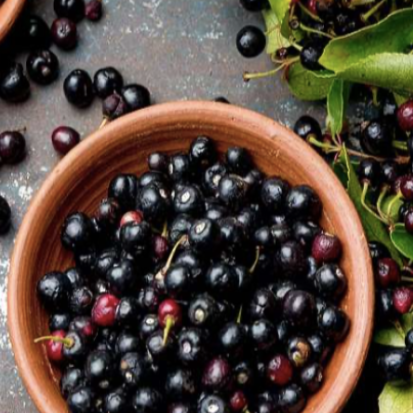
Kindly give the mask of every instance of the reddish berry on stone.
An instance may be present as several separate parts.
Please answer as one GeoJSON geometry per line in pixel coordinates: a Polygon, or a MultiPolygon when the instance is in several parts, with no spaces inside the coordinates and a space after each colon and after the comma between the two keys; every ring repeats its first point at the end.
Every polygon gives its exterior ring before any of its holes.
{"type": "Polygon", "coordinates": [[[67,126],[60,126],[53,131],[52,136],[52,142],[54,149],[58,152],[62,154],[66,154],[77,145],[80,141],[80,136],[78,132],[72,128],[67,126]]]}
{"type": "Polygon", "coordinates": [[[280,354],[273,357],[269,362],[267,368],[267,375],[270,380],[275,384],[279,386],[284,386],[290,382],[293,376],[293,368],[291,363],[288,358],[280,354]]]}
{"type": "Polygon", "coordinates": [[[85,17],[89,20],[94,22],[98,21],[102,18],[103,10],[102,0],[91,0],[86,4],[85,9],[85,17]]]}
{"type": "Polygon", "coordinates": [[[400,184],[400,190],[403,196],[406,200],[411,201],[413,200],[413,176],[411,175],[406,175],[404,176],[403,176],[401,181],[400,184]]]}
{"type": "Polygon", "coordinates": [[[98,297],[92,310],[92,320],[95,324],[99,326],[106,327],[114,325],[116,316],[116,310],[120,300],[113,295],[109,294],[105,294],[98,297]]]}
{"type": "Polygon", "coordinates": [[[413,130],[413,101],[411,100],[410,100],[401,105],[398,109],[397,113],[397,117],[400,128],[405,131],[409,131],[413,130]]]}
{"type": "Polygon", "coordinates": [[[152,240],[153,246],[153,252],[155,257],[157,261],[161,261],[165,259],[167,257],[169,250],[169,244],[167,239],[161,235],[155,235],[152,240]]]}
{"type": "Polygon", "coordinates": [[[247,406],[247,400],[244,393],[241,391],[235,391],[230,398],[230,407],[232,411],[236,412],[240,412],[244,410],[247,406]]]}
{"type": "Polygon", "coordinates": [[[405,314],[410,311],[413,305],[413,292],[410,288],[402,286],[394,290],[393,295],[393,299],[394,309],[401,314],[405,314]]]}
{"type": "Polygon", "coordinates": [[[120,223],[120,227],[132,222],[138,224],[142,222],[143,220],[143,215],[141,211],[127,211],[122,217],[120,223]]]}
{"type": "Polygon", "coordinates": [[[322,233],[317,235],[314,239],[312,246],[312,255],[317,262],[329,262],[336,261],[340,257],[342,250],[341,242],[336,236],[326,233],[322,233]]]}
{"type": "Polygon", "coordinates": [[[404,217],[404,221],[405,227],[407,232],[412,233],[413,233],[413,210],[411,210],[407,212],[404,217]]]}
{"type": "Polygon", "coordinates": [[[206,366],[203,373],[202,378],[202,383],[205,388],[211,391],[220,391],[225,389],[228,385],[230,381],[231,375],[231,368],[228,362],[224,357],[218,357],[211,360],[206,366]]]}
{"type": "Polygon", "coordinates": [[[159,305],[158,312],[158,320],[161,327],[164,328],[164,344],[166,343],[171,329],[175,327],[180,325],[182,321],[182,311],[180,306],[175,300],[171,299],[166,299],[159,305]]]}
{"type": "Polygon", "coordinates": [[[381,288],[387,288],[400,282],[401,278],[400,276],[400,272],[398,264],[391,258],[382,258],[378,260],[375,275],[376,273],[376,279],[381,288]]]}
{"type": "MultiPolygon", "coordinates": [[[[63,341],[57,341],[50,339],[46,344],[46,349],[49,360],[58,363],[63,361],[63,351],[64,345],[63,341]]],[[[63,339],[66,337],[66,332],[62,330],[59,330],[52,333],[51,336],[63,339]]]]}

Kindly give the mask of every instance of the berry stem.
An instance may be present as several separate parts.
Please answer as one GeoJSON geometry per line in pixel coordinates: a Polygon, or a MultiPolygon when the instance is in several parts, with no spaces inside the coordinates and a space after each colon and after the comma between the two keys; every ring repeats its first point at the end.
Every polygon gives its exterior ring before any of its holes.
{"type": "Polygon", "coordinates": [[[167,221],[165,221],[162,231],[161,236],[165,238],[167,238],[168,234],[168,225],[167,221]]]}
{"type": "Polygon", "coordinates": [[[266,72],[262,72],[254,73],[244,72],[243,76],[243,80],[247,82],[248,81],[252,79],[256,79],[263,78],[275,75],[277,73],[281,70],[286,66],[285,62],[276,68],[266,72]]]}
{"type": "Polygon", "coordinates": [[[405,337],[405,333],[404,330],[402,326],[398,320],[393,321],[393,323],[396,330],[402,338],[404,341],[405,337]]]}
{"type": "Polygon", "coordinates": [[[311,136],[307,138],[307,142],[308,142],[312,145],[325,150],[327,152],[339,152],[340,150],[341,149],[337,146],[322,142],[318,141],[315,137],[311,136]]]}
{"type": "Polygon", "coordinates": [[[323,20],[318,16],[313,13],[306,7],[300,2],[298,2],[299,8],[300,6],[301,11],[314,20],[319,22],[323,22],[323,20]]]}
{"type": "Polygon", "coordinates": [[[389,189],[389,187],[390,186],[386,185],[381,189],[377,202],[377,211],[381,218],[387,221],[387,217],[385,213],[383,212],[381,207],[382,205],[383,200],[385,197],[389,189]]]}
{"type": "Polygon", "coordinates": [[[165,326],[163,334],[163,345],[165,346],[166,344],[171,330],[175,324],[175,318],[172,316],[169,315],[165,317],[165,326]]]}
{"type": "Polygon", "coordinates": [[[330,39],[335,39],[333,38],[335,37],[330,34],[317,30],[307,26],[302,23],[300,23],[300,29],[304,30],[303,31],[315,34],[326,37],[330,39]]]}
{"type": "Polygon", "coordinates": [[[98,129],[100,130],[101,129],[107,125],[110,121],[109,119],[105,117],[102,121],[98,129]]]}
{"type": "Polygon", "coordinates": [[[393,140],[395,141],[392,141],[392,146],[397,149],[404,151],[408,151],[407,144],[405,142],[397,141],[393,140]]]}
{"type": "Polygon", "coordinates": [[[361,15],[361,20],[365,22],[381,8],[387,1],[388,0],[382,0],[378,3],[368,11],[365,13],[361,15]]]}
{"type": "Polygon", "coordinates": [[[240,324],[242,320],[243,306],[241,306],[238,313],[237,320],[236,319],[237,324],[240,324]]]}
{"type": "Polygon", "coordinates": [[[402,281],[410,283],[413,283],[413,279],[412,277],[402,276],[401,279],[402,281]]]}
{"type": "Polygon", "coordinates": [[[187,235],[183,235],[176,243],[173,248],[170,254],[164,267],[156,274],[155,278],[163,278],[170,267],[174,258],[175,255],[180,245],[186,241],[187,239],[187,235]]]}
{"type": "Polygon", "coordinates": [[[40,337],[34,340],[35,345],[44,341],[51,341],[61,343],[67,348],[69,348],[73,347],[74,344],[74,340],[69,338],[64,338],[56,336],[53,336],[49,335],[51,336],[46,336],[40,337]]]}
{"type": "Polygon", "coordinates": [[[256,249],[255,259],[252,265],[249,270],[249,273],[252,274],[253,274],[259,261],[260,255],[260,247],[257,246],[256,249]]]}
{"type": "Polygon", "coordinates": [[[366,201],[366,197],[369,187],[369,183],[365,182],[364,181],[363,188],[361,198],[361,203],[364,209],[372,215],[382,222],[387,225],[389,223],[388,222],[384,220],[375,212],[367,205],[366,201]]]}
{"type": "Polygon", "coordinates": [[[402,198],[402,193],[400,192],[399,191],[395,197],[391,200],[387,208],[387,215],[388,219],[390,215],[392,210],[393,205],[402,198]]]}

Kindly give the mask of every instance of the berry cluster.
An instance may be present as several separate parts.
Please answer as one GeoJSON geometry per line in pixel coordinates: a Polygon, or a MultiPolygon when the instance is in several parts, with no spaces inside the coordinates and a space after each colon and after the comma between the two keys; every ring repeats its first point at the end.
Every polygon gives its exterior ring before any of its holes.
{"type": "Polygon", "coordinates": [[[153,153],[148,158],[149,170],[139,177],[131,174],[116,175],[109,184],[108,194],[91,217],[81,212],[72,213],[66,218],[61,233],[63,247],[73,252],[76,266],[65,271],[51,271],[40,279],[37,290],[41,302],[50,314],[50,335],[39,338],[38,342],[46,341],[48,358],[62,367],[61,391],[72,413],[118,413],[130,409],[138,413],[177,412],[221,413],[247,411],[297,413],[305,407],[307,397],[319,390],[323,381],[323,370],[338,343],[344,339],[349,328],[349,318],[338,306],[347,288],[347,279],[337,263],[341,256],[341,243],[336,236],[324,232],[318,223],[322,210],[320,199],[309,186],[292,186],[280,177],[266,177],[255,168],[248,152],[240,147],[228,148],[224,160],[219,160],[213,141],[201,136],[193,140],[188,153],[173,154],[153,153]]]}
{"type": "Polygon", "coordinates": [[[84,0],[54,0],[54,10],[57,17],[49,28],[45,21],[38,16],[25,13],[18,21],[0,50],[2,57],[0,64],[0,97],[8,102],[22,102],[30,97],[30,83],[21,64],[16,62],[16,54],[23,52],[28,52],[26,63],[26,70],[30,80],[39,85],[48,85],[58,78],[59,70],[59,62],[57,56],[50,49],[53,42],[59,49],[66,51],[74,49],[78,40],[76,24],[86,17],[92,21],[98,21],[102,15],[102,5],[101,0],[90,0],[85,4],[84,0]]]}

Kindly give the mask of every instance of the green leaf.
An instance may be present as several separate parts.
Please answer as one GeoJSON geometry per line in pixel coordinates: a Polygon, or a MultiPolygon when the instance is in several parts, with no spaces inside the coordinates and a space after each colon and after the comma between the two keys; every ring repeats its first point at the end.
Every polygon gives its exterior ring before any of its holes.
{"type": "Polygon", "coordinates": [[[367,27],[351,34],[334,39],[327,45],[319,61],[325,68],[336,72],[341,72],[373,55],[385,53],[403,53],[406,49],[413,41],[413,9],[405,9],[393,13],[378,23],[367,27]]]}
{"type": "Polygon", "coordinates": [[[273,54],[277,50],[284,47],[289,47],[290,43],[281,33],[281,25],[275,13],[272,9],[267,9],[263,11],[263,15],[266,27],[267,41],[266,52],[269,54],[273,54]]]}
{"type": "Polygon", "coordinates": [[[332,83],[334,79],[324,79],[316,77],[313,72],[307,70],[298,62],[289,67],[286,75],[288,84],[290,90],[298,99],[305,100],[320,100],[326,98],[332,83]]]}
{"type": "Polygon", "coordinates": [[[283,19],[282,18],[281,29],[281,34],[287,39],[294,42],[298,42],[305,38],[305,34],[304,33],[301,29],[293,30],[292,30],[290,25],[289,22],[289,11],[287,11],[283,19]]]}
{"type": "Polygon", "coordinates": [[[403,329],[405,333],[409,332],[413,327],[413,314],[411,313],[407,313],[402,316],[400,321],[403,329]]]}
{"type": "Polygon", "coordinates": [[[397,249],[393,245],[386,228],[382,222],[365,210],[361,202],[362,189],[359,182],[353,166],[349,159],[345,146],[343,144],[343,148],[341,152],[340,158],[346,168],[348,177],[347,191],[355,206],[359,214],[368,240],[381,242],[388,248],[391,255],[399,265],[403,264],[397,249]]]}
{"type": "Polygon", "coordinates": [[[403,204],[403,202],[400,198],[400,197],[396,195],[392,195],[385,198],[382,205],[382,210],[388,218],[389,217],[393,222],[397,222],[399,218],[399,214],[400,208],[403,204]]]}
{"type": "Polygon", "coordinates": [[[413,93],[413,55],[409,55],[392,53],[384,53],[372,56],[353,65],[341,72],[337,72],[337,77],[356,83],[366,84],[392,90],[404,96],[413,93]]]}
{"type": "Polygon", "coordinates": [[[384,388],[379,398],[379,409],[380,413],[413,413],[413,387],[412,383],[408,382],[409,383],[387,383],[384,388]]]}
{"type": "Polygon", "coordinates": [[[384,328],[379,330],[375,332],[374,337],[374,342],[381,345],[401,348],[405,348],[405,341],[401,334],[397,331],[395,327],[384,328]]]}
{"type": "Polygon", "coordinates": [[[403,223],[397,223],[394,227],[390,234],[391,239],[395,248],[404,256],[411,260],[413,259],[413,235],[407,232],[403,223]]]}
{"type": "Polygon", "coordinates": [[[345,168],[342,163],[342,162],[338,161],[340,162],[333,162],[332,167],[333,171],[345,188],[347,188],[348,178],[347,172],[345,168]]]}
{"type": "Polygon", "coordinates": [[[409,100],[408,97],[402,96],[396,93],[393,93],[395,100],[397,105],[400,106],[408,100],[409,100]]]}
{"type": "Polygon", "coordinates": [[[341,133],[343,126],[345,118],[346,110],[349,97],[350,87],[348,83],[340,79],[336,79],[338,80],[334,80],[330,88],[329,93],[327,97],[327,124],[329,128],[332,135],[335,136],[341,133]]]}
{"type": "Polygon", "coordinates": [[[270,0],[270,4],[271,8],[275,13],[279,21],[282,21],[284,18],[289,9],[291,0],[270,0]]]}

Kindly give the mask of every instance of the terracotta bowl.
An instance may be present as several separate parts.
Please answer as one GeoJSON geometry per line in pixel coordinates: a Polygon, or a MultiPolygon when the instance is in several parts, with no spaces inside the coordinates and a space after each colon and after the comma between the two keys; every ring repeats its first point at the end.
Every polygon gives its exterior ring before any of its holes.
{"type": "Polygon", "coordinates": [[[9,32],[17,18],[22,10],[26,0],[5,0],[4,3],[0,4],[0,43],[9,32]]]}
{"type": "Polygon", "coordinates": [[[65,215],[77,210],[92,212],[106,193],[109,181],[116,173],[125,172],[140,174],[147,169],[146,160],[149,153],[155,151],[177,152],[188,148],[191,140],[202,133],[214,139],[221,153],[230,145],[240,145],[248,149],[258,167],[269,175],[280,175],[294,184],[308,184],[317,191],[324,205],[322,224],[325,229],[339,236],[343,244],[342,266],[348,278],[349,288],[342,305],[351,319],[352,326],[348,337],[337,349],[326,371],[325,383],[320,392],[310,399],[305,412],[330,413],[339,412],[347,401],[358,380],[363,367],[370,342],[373,324],[374,286],[367,243],[357,213],[341,184],[318,154],[289,130],[270,119],[248,110],[224,104],[200,102],[184,102],[159,105],[127,116],[94,133],[66,156],[49,176],[33,200],[19,231],[14,250],[8,284],[8,322],[17,365],[29,393],[41,413],[62,413],[68,411],[59,391],[59,373],[47,360],[44,346],[33,344],[34,339],[48,332],[47,314],[41,308],[35,292],[36,283],[46,271],[66,269],[72,262],[70,255],[61,248],[59,234],[65,215]]]}

